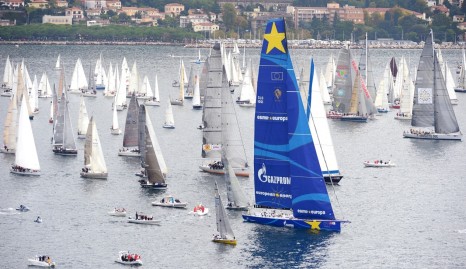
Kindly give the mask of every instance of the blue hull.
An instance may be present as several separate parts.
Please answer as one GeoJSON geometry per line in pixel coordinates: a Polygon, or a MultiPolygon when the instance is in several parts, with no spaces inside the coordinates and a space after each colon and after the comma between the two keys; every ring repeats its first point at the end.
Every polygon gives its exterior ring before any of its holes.
{"type": "Polygon", "coordinates": [[[340,118],[341,121],[345,121],[360,122],[367,122],[367,118],[363,117],[346,117],[344,116],[340,118]]]}
{"type": "Polygon", "coordinates": [[[309,220],[280,218],[267,217],[263,217],[254,215],[242,215],[245,222],[249,222],[254,223],[278,227],[288,227],[300,229],[307,229],[328,231],[337,232],[341,232],[341,223],[345,221],[333,220],[309,220]]]}
{"type": "Polygon", "coordinates": [[[105,90],[105,85],[96,85],[95,89],[96,87],[96,90],[105,90]]]}

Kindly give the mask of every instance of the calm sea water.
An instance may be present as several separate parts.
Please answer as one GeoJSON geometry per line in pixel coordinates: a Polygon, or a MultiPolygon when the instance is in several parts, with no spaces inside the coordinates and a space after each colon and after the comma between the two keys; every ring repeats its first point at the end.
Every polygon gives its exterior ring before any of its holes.
{"type": "MultiPolygon", "coordinates": [[[[170,84],[177,77],[180,59],[166,56],[170,54],[185,56],[185,64],[196,57],[198,50],[179,47],[132,46],[23,46],[17,47],[0,45],[0,69],[2,73],[7,54],[16,64],[24,58],[31,76],[47,71],[52,83],[56,83],[57,75],[53,69],[59,53],[64,63],[68,85],[76,59],[81,58],[86,74],[101,52],[107,69],[109,63],[120,65],[125,56],[130,66],[136,61],[140,74],[149,76],[153,88],[154,78],[158,73],[162,106],[148,108],[169,169],[168,190],[160,192],[141,189],[134,174],[140,169],[138,159],[116,156],[124,137],[110,135],[112,99],[102,97],[86,99],[88,112],[95,117],[109,172],[108,180],[81,179],[79,173],[83,165],[83,140],[77,140],[79,150],[77,158],[53,155],[50,142],[52,127],[48,122],[50,100],[40,99],[40,113],[31,121],[42,171],[42,176],[32,178],[16,176],[7,172],[14,159],[13,155],[0,154],[0,252],[4,258],[0,268],[27,268],[27,258],[41,253],[54,258],[59,268],[119,268],[114,262],[120,249],[140,253],[146,268],[466,268],[466,225],[465,142],[416,141],[401,138],[410,123],[393,120],[393,111],[366,124],[329,121],[340,169],[345,176],[338,187],[329,189],[337,217],[352,221],[342,227],[341,233],[321,233],[243,223],[240,212],[229,212],[230,222],[238,240],[236,247],[211,243],[211,237],[216,229],[214,215],[198,217],[187,214],[200,201],[214,212],[214,181],[219,181],[221,195],[226,199],[223,178],[200,172],[201,132],[196,129],[201,120],[201,111],[192,110],[189,100],[184,107],[174,106],[175,130],[162,129],[167,98],[178,93],[170,84]],[[160,226],[129,225],[124,218],[109,217],[107,213],[115,207],[124,207],[133,215],[136,211],[151,214],[162,221],[160,226]],[[152,207],[151,202],[170,194],[190,203],[186,211],[152,207]],[[363,160],[392,159],[398,167],[387,169],[363,168],[363,160]],[[18,214],[12,209],[22,204],[28,205],[33,211],[18,214]],[[39,214],[43,220],[42,225],[32,222],[39,214]]],[[[383,68],[392,56],[409,58],[411,67],[417,64],[420,50],[375,50],[373,55],[376,80],[381,79],[383,68]]],[[[236,107],[249,161],[253,164],[253,109],[236,107]]],[[[293,50],[295,68],[305,65],[310,55],[315,56],[317,67],[323,68],[330,54],[337,55],[338,50],[293,50]]],[[[461,129],[466,133],[466,96],[458,94],[459,105],[454,107],[461,129]]],[[[452,69],[461,56],[460,51],[447,50],[442,53],[452,69]]],[[[70,108],[75,129],[77,125],[79,97],[71,94],[70,108]]],[[[253,179],[239,179],[249,198],[253,201],[253,179]]],[[[0,132],[3,128],[8,99],[3,97],[0,101],[0,132]]],[[[247,49],[247,53],[257,65],[260,50],[247,49]]],[[[122,127],[126,116],[126,110],[118,113],[122,127]]],[[[201,53],[205,56],[209,51],[202,48],[201,53]]]]}

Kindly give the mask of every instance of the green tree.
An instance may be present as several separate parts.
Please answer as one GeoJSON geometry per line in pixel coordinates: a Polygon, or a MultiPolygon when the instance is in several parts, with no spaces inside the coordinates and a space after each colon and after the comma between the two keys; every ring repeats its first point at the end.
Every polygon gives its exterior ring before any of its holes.
{"type": "Polygon", "coordinates": [[[230,29],[234,29],[237,15],[236,16],[236,11],[235,7],[231,4],[228,3],[223,6],[223,20],[227,33],[230,29]]]}

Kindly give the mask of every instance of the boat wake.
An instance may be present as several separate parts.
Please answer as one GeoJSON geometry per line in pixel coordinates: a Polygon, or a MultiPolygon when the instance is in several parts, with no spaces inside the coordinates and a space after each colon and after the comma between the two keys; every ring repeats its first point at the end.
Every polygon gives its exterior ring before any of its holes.
{"type": "Polygon", "coordinates": [[[0,215],[17,215],[21,213],[17,212],[14,208],[1,208],[0,211],[0,215]]]}
{"type": "Polygon", "coordinates": [[[466,234],[466,229],[461,229],[463,230],[457,230],[458,233],[462,234],[466,234]]]}

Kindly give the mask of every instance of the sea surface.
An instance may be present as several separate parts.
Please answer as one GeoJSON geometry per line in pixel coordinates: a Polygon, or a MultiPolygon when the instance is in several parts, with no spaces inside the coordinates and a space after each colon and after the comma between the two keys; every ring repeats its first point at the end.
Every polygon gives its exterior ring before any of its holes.
{"type": "MultiPolygon", "coordinates": [[[[58,83],[55,62],[59,53],[65,66],[67,85],[77,59],[81,58],[86,74],[102,52],[105,69],[111,63],[120,67],[124,56],[130,67],[136,62],[140,75],[148,75],[153,88],[156,73],[159,79],[161,106],[148,109],[169,170],[167,191],[153,191],[140,188],[134,173],[140,170],[139,159],[117,156],[123,137],[110,134],[112,99],[101,96],[86,99],[87,111],[95,118],[109,173],[108,180],[82,179],[79,174],[84,162],[83,152],[84,140],[77,140],[78,156],[64,157],[53,154],[51,145],[52,125],[48,123],[50,99],[39,99],[40,111],[31,121],[42,172],[41,177],[23,177],[9,173],[9,167],[14,161],[14,155],[0,154],[0,251],[2,258],[0,268],[27,268],[27,259],[38,254],[50,255],[60,268],[125,268],[114,262],[120,249],[141,254],[144,268],[466,268],[466,230],[466,142],[436,141],[420,141],[401,138],[403,131],[409,128],[410,122],[394,120],[395,110],[366,123],[354,123],[329,120],[330,127],[339,165],[344,177],[338,186],[328,188],[337,218],[351,221],[338,233],[316,232],[243,223],[240,212],[227,212],[238,242],[236,247],[211,242],[212,234],[216,231],[214,203],[214,183],[218,181],[221,195],[226,200],[224,178],[200,172],[198,166],[204,162],[201,156],[201,131],[195,128],[201,123],[201,111],[193,110],[188,99],[183,107],[173,105],[176,130],[162,129],[169,95],[176,96],[178,90],[170,85],[177,78],[180,58],[168,55],[182,56],[189,74],[190,61],[197,57],[198,49],[166,46],[55,46],[22,45],[18,47],[2,45],[0,49],[0,79],[8,55],[15,64],[24,59],[32,79],[46,71],[52,83],[58,83]],[[116,207],[125,207],[132,217],[136,211],[151,214],[162,223],[158,226],[128,224],[125,218],[111,217],[106,213],[116,207]],[[167,193],[189,203],[188,210],[152,207],[151,202],[162,199],[167,193]],[[384,169],[364,168],[363,161],[376,159],[393,160],[398,166],[384,169]],[[197,203],[203,203],[213,213],[203,217],[188,214],[197,203]],[[18,214],[14,209],[21,204],[29,206],[32,211],[18,214]],[[34,223],[36,216],[42,216],[43,224],[34,223]]],[[[422,50],[389,50],[377,49],[372,54],[376,81],[382,78],[382,71],[391,57],[406,56],[413,71],[422,50]]],[[[254,109],[236,107],[249,164],[253,164],[253,149],[254,109]]],[[[331,53],[337,56],[338,50],[300,50],[291,51],[296,70],[308,63],[311,54],[315,59],[317,68],[323,69],[331,53]]],[[[454,108],[461,130],[466,133],[466,95],[458,93],[459,104],[454,108]]],[[[79,95],[70,95],[70,107],[75,133],[78,119],[79,95]]],[[[454,72],[461,50],[444,50],[443,55],[454,72]]],[[[253,177],[239,178],[246,194],[253,201],[253,177]]],[[[3,129],[8,98],[0,97],[0,133],[3,129]]],[[[258,66],[259,49],[246,49],[246,55],[258,66]]],[[[118,112],[120,126],[124,126],[126,111],[118,112]]],[[[209,49],[200,49],[204,58],[209,49]]]]}

